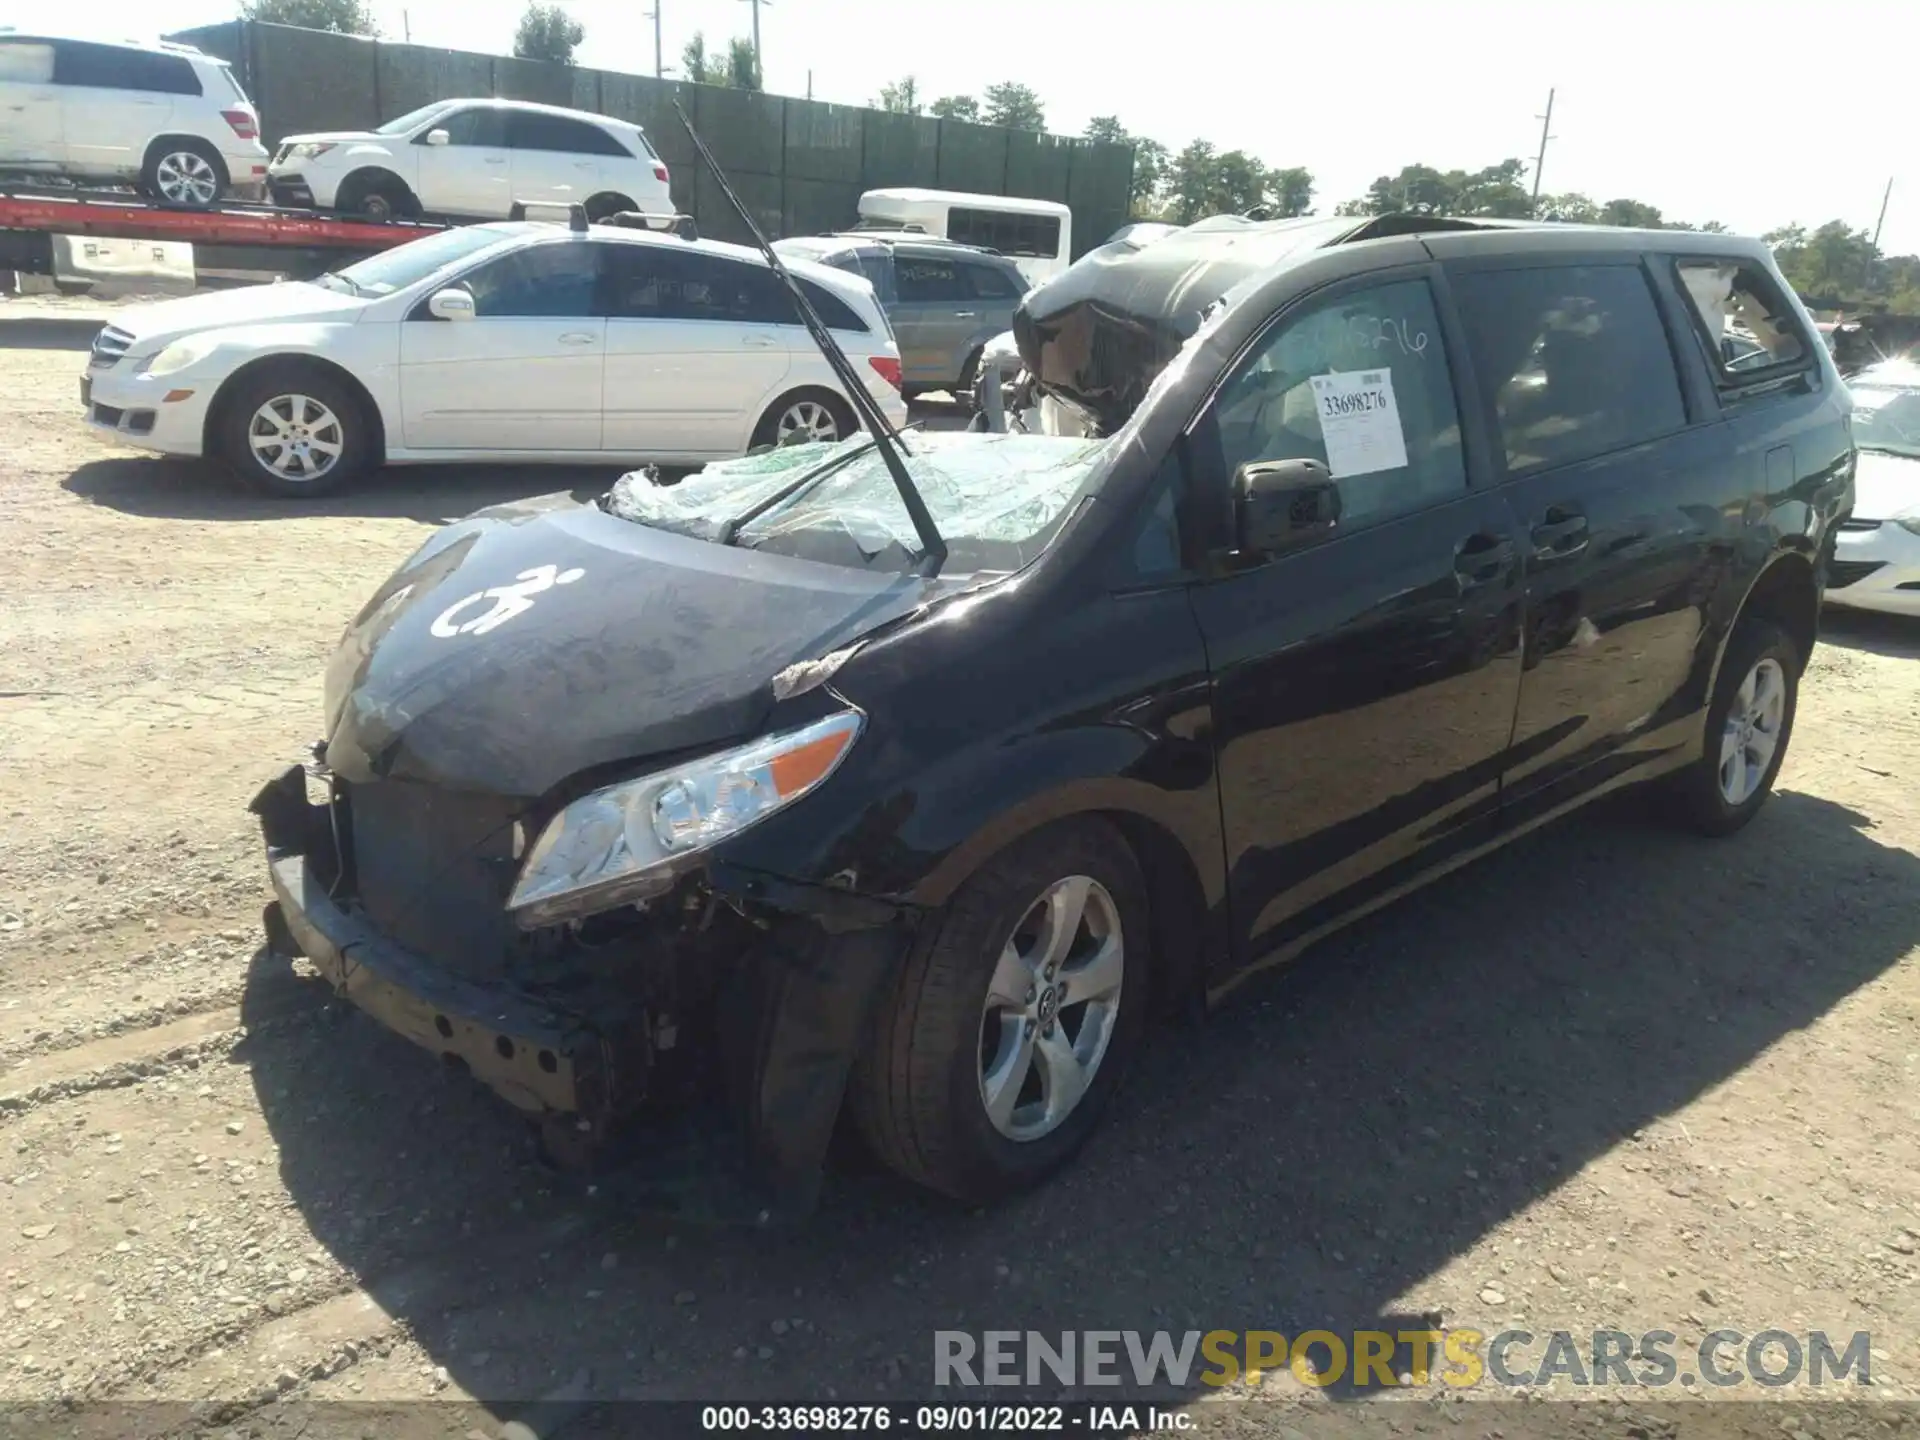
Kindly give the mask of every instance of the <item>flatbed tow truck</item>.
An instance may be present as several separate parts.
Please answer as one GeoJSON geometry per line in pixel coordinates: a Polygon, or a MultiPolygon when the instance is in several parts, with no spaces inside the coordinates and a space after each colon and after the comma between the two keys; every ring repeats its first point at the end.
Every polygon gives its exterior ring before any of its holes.
{"type": "Polygon", "coordinates": [[[0,185],[0,270],[44,276],[55,274],[55,236],[100,240],[192,244],[196,270],[308,278],[386,249],[450,227],[431,220],[378,220],[260,204],[234,203],[203,210],[167,205],[128,192],[0,185]]]}

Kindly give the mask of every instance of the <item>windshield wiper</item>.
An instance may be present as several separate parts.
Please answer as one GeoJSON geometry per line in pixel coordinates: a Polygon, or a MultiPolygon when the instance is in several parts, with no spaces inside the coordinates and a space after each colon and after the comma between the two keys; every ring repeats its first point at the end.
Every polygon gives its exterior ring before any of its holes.
{"type": "Polygon", "coordinates": [[[673,106],[699,155],[713,174],[726,200],[748,229],[759,249],[788,291],[808,331],[868,429],[913,524],[922,549],[919,572],[930,578],[938,574],[948,555],[947,546],[904,462],[905,447],[898,431],[891,425],[845,354],[820,319],[805,294],[737,194],[677,99],[673,106]]]}
{"type": "Polygon", "coordinates": [[[323,284],[330,281],[337,282],[345,286],[352,295],[359,296],[364,293],[358,283],[339,273],[329,271],[317,276],[312,283],[323,284]]]}
{"type": "Polygon", "coordinates": [[[725,521],[715,537],[720,545],[732,545],[743,528],[816,482],[845,467],[848,463],[873,449],[878,441],[871,438],[864,443],[817,466],[809,468],[794,480],[758,502],[742,513],[725,521]]]}

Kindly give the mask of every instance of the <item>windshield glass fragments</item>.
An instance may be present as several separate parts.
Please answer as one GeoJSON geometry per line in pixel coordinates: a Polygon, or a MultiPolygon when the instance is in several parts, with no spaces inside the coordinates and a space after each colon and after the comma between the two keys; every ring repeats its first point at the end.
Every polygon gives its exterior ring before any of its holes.
{"type": "Polygon", "coordinates": [[[1920,388],[1899,388],[1863,385],[1857,381],[1848,386],[1854,403],[1853,424],[1855,443],[1859,449],[1883,451],[1920,458],[1920,388]]]}
{"type": "MultiPolygon", "coordinates": [[[[829,472],[738,526],[730,535],[734,545],[860,566],[912,564],[920,555],[918,536],[884,460],[868,435],[835,443],[792,445],[713,464],[672,486],[656,485],[646,470],[623,476],[606,499],[606,509],[618,517],[710,541],[727,538],[730,524],[817,470],[829,472]]],[[[944,432],[919,436],[906,463],[940,533],[970,569],[1016,570],[1041,550],[1091,480],[1106,443],[1057,437],[944,432]]]]}

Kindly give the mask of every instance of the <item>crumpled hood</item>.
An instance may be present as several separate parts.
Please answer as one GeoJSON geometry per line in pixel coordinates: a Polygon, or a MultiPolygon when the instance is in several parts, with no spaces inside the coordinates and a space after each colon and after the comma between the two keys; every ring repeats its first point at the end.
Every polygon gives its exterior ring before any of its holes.
{"type": "Polygon", "coordinates": [[[535,798],[582,769],[749,737],[764,725],[774,702],[772,678],[795,661],[817,658],[914,609],[938,592],[939,584],[911,574],[874,573],[715,544],[626,521],[561,495],[490,509],[441,530],[384,584],[349,627],[328,667],[325,690],[326,761],[350,782],[392,777],[505,796],[535,798]]]}
{"type": "Polygon", "coordinates": [[[1854,516],[1858,519],[1884,521],[1899,516],[1920,513],[1920,460],[1886,452],[1861,450],[1856,457],[1854,516]]]}
{"type": "Polygon", "coordinates": [[[324,319],[352,321],[368,302],[354,295],[302,282],[286,282],[218,290],[131,308],[114,317],[112,325],[134,336],[132,352],[143,353],[159,344],[207,329],[255,323],[294,323],[324,319]]]}

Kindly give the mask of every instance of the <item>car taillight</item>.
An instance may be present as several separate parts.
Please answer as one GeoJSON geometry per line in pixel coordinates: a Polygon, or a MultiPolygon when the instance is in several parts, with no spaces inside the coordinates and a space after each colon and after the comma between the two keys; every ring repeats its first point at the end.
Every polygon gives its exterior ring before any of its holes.
{"type": "Polygon", "coordinates": [[[901,362],[896,356],[869,356],[869,363],[876,373],[898,392],[902,387],[902,369],[901,362]]]}
{"type": "Polygon", "coordinates": [[[237,137],[243,140],[254,140],[259,136],[256,118],[246,111],[237,109],[222,110],[223,118],[227,121],[237,137]]]}
{"type": "Polygon", "coordinates": [[[664,183],[669,182],[670,176],[668,168],[664,162],[656,160],[653,164],[653,173],[658,180],[664,183]]]}

